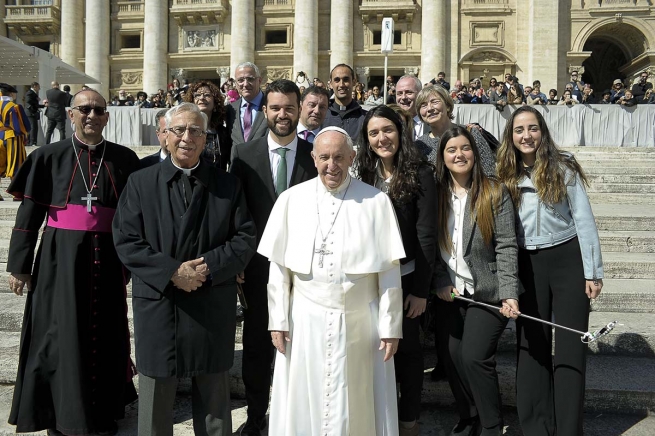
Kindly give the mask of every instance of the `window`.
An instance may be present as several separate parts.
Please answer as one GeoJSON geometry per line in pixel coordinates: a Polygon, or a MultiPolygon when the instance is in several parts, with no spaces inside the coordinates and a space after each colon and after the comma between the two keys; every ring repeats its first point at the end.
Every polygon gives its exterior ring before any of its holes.
{"type": "Polygon", "coordinates": [[[265,32],[265,45],[274,44],[287,44],[287,30],[286,29],[282,30],[269,30],[265,32]]]}
{"type": "MultiPolygon", "coordinates": [[[[393,45],[398,45],[402,43],[402,32],[399,30],[394,30],[393,41],[393,45]]],[[[382,33],[381,29],[380,31],[373,31],[373,45],[381,45],[382,33]]]]}
{"type": "Polygon", "coordinates": [[[141,49],[141,37],[139,33],[135,35],[122,35],[121,40],[121,49],[141,49]]]}

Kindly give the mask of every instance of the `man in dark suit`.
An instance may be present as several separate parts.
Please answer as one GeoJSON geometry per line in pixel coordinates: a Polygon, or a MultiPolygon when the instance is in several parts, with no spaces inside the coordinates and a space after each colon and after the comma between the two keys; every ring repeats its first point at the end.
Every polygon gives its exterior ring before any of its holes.
{"type": "Polygon", "coordinates": [[[261,78],[259,70],[257,66],[249,61],[238,65],[235,71],[235,78],[241,98],[226,107],[227,112],[226,117],[227,126],[231,131],[232,140],[234,145],[254,140],[265,136],[267,127],[262,110],[262,104],[263,94],[261,90],[261,78]]]}
{"type": "Polygon", "coordinates": [[[166,159],[169,154],[166,144],[167,135],[166,132],[166,124],[165,115],[168,109],[161,109],[156,115],[155,121],[157,126],[156,133],[161,149],[154,154],[142,158],[140,162],[142,168],[157,164],[166,159]]]}
{"type": "Polygon", "coordinates": [[[406,75],[400,78],[396,85],[396,101],[399,106],[411,114],[414,122],[412,128],[412,139],[415,140],[424,134],[431,131],[430,126],[422,120],[419,114],[415,102],[419,93],[423,88],[421,82],[416,76],[406,75]]]}
{"type": "MultiPolygon", "coordinates": [[[[300,92],[296,84],[288,80],[276,80],[269,85],[262,98],[262,107],[269,131],[267,136],[233,146],[230,172],[241,180],[248,205],[257,229],[257,244],[260,239],[278,195],[288,187],[316,177],[317,173],[311,154],[312,146],[309,142],[297,137],[296,131],[299,119],[300,92]]],[[[242,375],[245,387],[248,407],[248,419],[240,434],[244,436],[259,435],[266,423],[265,416],[268,406],[271,377],[271,365],[275,356],[268,328],[268,311],[267,288],[270,262],[264,257],[256,253],[245,270],[243,287],[248,307],[244,312],[242,375]]]]}
{"type": "Polygon", "coordinates": [[[45,106],[40,104],[39,94],[40,86],[38,82],[33,82],[30,89],[25,93],[25,106],[31,128],[28,140],[28,146],[37,146],[38,132],[38,123],[40,118],[39,109],[45,106]]]}
{"type": "Polygon", "coordinates": [[[59,140],[62,140],[66,138],[65,130],[66,114],[66,105],[69,99],[66,93],[59,89],[59,83],[55,81],[51,83],[52,88],[46,92],[48,103],[45,114],[48,119],[48,124],[46,134],[46,144],[50,144],[52,134],[56,126],[60,134],[59,140]]]}
{"type": "Polygon", "coordinates": [[[236,277],[254,254],[256,229],[247,209],[241,185],[235,177],[209,164],[201,156],[206,142],[207,118],[193,103],[181,103],[166,113],[168,145],[171,156],[160,164],[138,171],[131,176],[120,199],[113,222],[113,236],[119,258],[132,273],[135,348],[139,378],[138,435],[173,435],[173,407],[179,378],[191,377],[193,386],[193,425],[196,435],[230,436],[232,432],[228,372],[233,364],[236,322],[235,311],[237,292],[236,277]]]}

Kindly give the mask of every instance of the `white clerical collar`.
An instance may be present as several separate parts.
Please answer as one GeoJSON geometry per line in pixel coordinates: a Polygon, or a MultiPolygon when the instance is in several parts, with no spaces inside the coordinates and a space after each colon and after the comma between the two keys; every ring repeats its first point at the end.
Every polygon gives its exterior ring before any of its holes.
{"type": "Polygon", "coordinates": [[[200,160],[199,160],[195,166],[189,169],[179,167],[171,158],[171,161],[176,168],[182,171],[185,175],[190,176],[193,170],[194,170],[199,166],[200,160]]]}
{"type": "Polygon", "coordinates": [[[88,144],[81,140],[80,140],[78,136],[74,133],[75,139],[81,144],[85,146],[91,151],[95,151],[96,148],[104,142],[104,139],[99,142],[100,143],[94,144],[88,144]]]}
{"type": "Polygon", "coordinates": [[[351,177],[348,173],[344,180],[336,189],[332,190],[329,189],[321,182],[320,177],[317,177],[318,189],[320,193],[328,193],[332,195],[340,194],[343,191],[348,187],[351,181],[351,177]]]}
{"type": "Polygon", "coordinates": [[[267,136],[267,140],[269,151],[274,152],[279,148],[286,148],[290,151],[297,151],[298,138],[296,134],[293,135],[293,139],[289,144],[285,145],[281,145],[276,142],[272,137],[270,133],[267,136]]]}

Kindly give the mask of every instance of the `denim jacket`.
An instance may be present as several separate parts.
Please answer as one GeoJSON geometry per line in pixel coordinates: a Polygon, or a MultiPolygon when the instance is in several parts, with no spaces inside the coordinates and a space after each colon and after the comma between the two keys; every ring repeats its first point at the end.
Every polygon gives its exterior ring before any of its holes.
{"type": "Polygon", "coordinates": [[[590,203],[582,182],[578,174],[574,175],[570,170],[566,170],[567,193],[564,199],[556,204],[546,204],[540,200],[530,177],[523,177],[518,184],[521,194],[521,204],[517,214],[517,240],[519,247],[529,250],[541,249],[555,246],[572,239],[577,235],[581,249],[585,279],[590,280],[603,278],[603,267],[599,236],[590,203]]]}

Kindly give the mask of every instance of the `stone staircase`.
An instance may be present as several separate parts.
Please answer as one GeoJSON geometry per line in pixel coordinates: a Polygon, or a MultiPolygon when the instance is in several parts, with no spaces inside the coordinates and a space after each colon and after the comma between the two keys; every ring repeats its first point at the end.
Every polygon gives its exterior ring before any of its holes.
{"type": "MultiPolygon", "coordinates": [[[[642,417],[655,411],[655,148],[571,148],[587,173],[591,185],[588,190],[600,233],[605,270],[605,284],[601,294],[592,307],[589,329],[593,331],[615,320],[619,323],[612,333],[589,347],[586,406],[589,417],[614,416],[613,420],[630,421],[620,432],[604,432],[602,425],[587,423],[588,434],[601,435],[616,434],[655,435],[655,419],[642,417]],[[643,431],[623,432],[633,425],[643,431]]],[[[13,433],[13,427],[5,424],[11,397],[11,387],[15,381],[22,319],[25,299],[13,295],[8,288],[8,275],[5,271],[9,241],[18,202],[4,201],[0,205],[0,435],[13,433]]],[[[514,428],[506,434],[521,435],[515,424],[514,406],[515,348],[516,340],[513,330],[509,327],[499,344],[498,369],[504,405],[508,406],[508,422],[514,420],[514,428]]],[[[449,417],[444,426],[451,425],[453,399],[446,381],[433,382],[428,374],[435,362],[434,349],[426,346],[426,373],[422,403],[427,416],[431,417],[444,413],[449,417]]],[[[242,410],[244,390],[240,375],[241,344],[238,336],[235,366],[231,370],[232,392],[236,410],[242,410]]],[[[121,427],[121,435],[136,434],[135,413],[133,409],[121,427]]],[[[177,421],[175,434],[192,434],[188,414],[177,421]]],[[[426,418],[422,418],[423,427],[422,434],[437,435],[442,432],[425,424],[426,418]]],[[[190,383],[182,383],[180,390],[183,401],[189,401],[190,383]]],[[[155,152],[157,147],[134,147],[141,157],[155,152]]],[[[7,181],[3,179],[0,190],[7,201],[12,199],[5,192],[7,181]]],[[[132,327],[131,294],[128,293],[129,319],[132,327]]]]}

